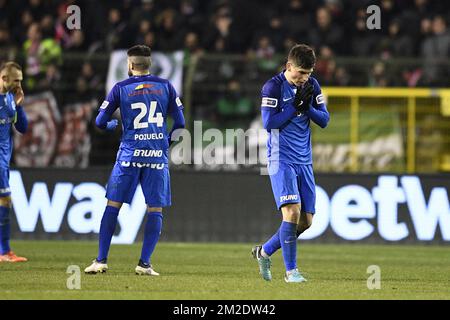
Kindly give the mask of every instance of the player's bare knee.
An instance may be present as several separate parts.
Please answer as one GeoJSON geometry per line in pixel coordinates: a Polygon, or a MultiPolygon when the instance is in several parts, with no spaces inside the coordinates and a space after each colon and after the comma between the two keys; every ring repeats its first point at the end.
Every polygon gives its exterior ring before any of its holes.
{"type": "Polygon", "coordinates": [[[283,216],[283,220],[289,222],[297,224],[300,214],[300,206],[297,202],[293,204],[287,204],[281,208],[281,209],[283,216]]]}

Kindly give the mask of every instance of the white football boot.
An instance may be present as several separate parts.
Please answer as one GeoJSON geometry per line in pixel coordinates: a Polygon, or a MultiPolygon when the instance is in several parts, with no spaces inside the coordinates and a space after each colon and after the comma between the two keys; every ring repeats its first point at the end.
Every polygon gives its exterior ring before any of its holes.
{"type": "Polygon", "coordinates": [[[95,259],[96,260],[93,260],[92,264],[86,268],[85,268],[84,272],[88,274],[90,274],[105,273],[108,269],[108,267],[106,263],[103,263],[99,262],[95,259]]]}
{"type": "Polygon", "coordinates": [[[139,262],[135,269],[135,273],[138,275],[143,275],[156,276],[160,276],[158,275],[160,274],[153,270],[152,265],[148,264],[145,264],[140,261],[139,262]]]}

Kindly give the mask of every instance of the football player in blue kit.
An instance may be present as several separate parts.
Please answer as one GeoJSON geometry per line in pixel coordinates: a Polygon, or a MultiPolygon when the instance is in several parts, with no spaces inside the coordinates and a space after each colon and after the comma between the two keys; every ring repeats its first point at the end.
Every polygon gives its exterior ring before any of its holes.
{"type": "Polygon", "coordinates": [[[21,105],[24,100],[24,94],[21,85],[23,77],[21,66],[14,62],[10,61],[5,63],[0,66],[0,262],[26,262],[27,258],[18,256],[10,249],[10,221],[9,216],[11,205],[11,192],[9,184],[9,169],[10,161],[13,150],[13,127],[22,134],[27,131],[28,123],[24,109],[21,105]]]}
{"type": "Polygon", "coordinates": [[[284,278],[286,282],[302,282],[306,280],[297,268],[297,239],[300,234],[311,226],[315,209],[315,184],[313,172],[311,142],[311,121],[324,128],[328,125],[329,116],[319,84],[315,78],[311,77],[316,61],[314,50],[305,44],[297,44],[290,50],[285,70],[265,83],[262,89],[262,98],[261,109],[264,128],[269,131],[268,145],[268,171],[276,204],[282,215],[282,222],[280,227],[274,235],[265,243],[261,246],[255,246],[252,250],[253,257],[257,259],[260,273],[264,280],[270,281],[272,277],[270,269],[271,263],[270,256],[281,247],[286,271],[284,278]]]}
{"type": "Polygon", "coordinates": [[[115,110],[119,107],[122,122],[123,132],[115,164],[108,182],[106,191],[107,205],[101,223],[99,235],[99,251],[97,257],[90,266],[85,269],[85,273],[102,273],[108,269],[107,262],[108,253],[117,222],[119,211],[123,203],[130,203],[134,195],[137,185],[141,184],[147,207],[143,244],[140,258],[135,270],[135,274],[155,276],[159,275],[150,264],[150,258],[158,241],[161,232],[163,219],[162,208],[171,205],[171,194],[168,161],[168,151],[172,135],[175,130],[186,126],[182,111],[183,106],[173,86],[169,81],[150,74],[151,56],[151,49],[143,45],[137,45],[127,50],[128,60],[129,78],[116,84],[100,107],[99,113],[96,119],[96,125],[100,128],[112,132],[118,124],[118,119],[110,120],[115,110]],[[168,135],[166,120],[169,115],[174,119],[172,131],[168,135]]]}

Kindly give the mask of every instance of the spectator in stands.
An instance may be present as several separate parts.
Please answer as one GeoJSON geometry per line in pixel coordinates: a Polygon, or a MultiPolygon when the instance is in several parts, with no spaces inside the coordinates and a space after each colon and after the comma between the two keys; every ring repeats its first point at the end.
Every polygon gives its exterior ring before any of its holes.
{"type": "Polygon", "coordinates": [[[204,50],[200,47],[199,38],[197,33],[191,31],[186,34],[184,42],[184,65],[187,66],[189,65],[191,57],[193,56],[197,56],[197,57],[203,54],[204,50]]]}
{"type": "Polygon", "coordinates": [[[386,87],[390,85],[388,78],[387,69],[385,63],[381,61],[377,61],[373,66],[369,73],[368,86],[373,87],[386,87]]]}
{"type": "Polygon", "coordinates": [[[202,31],[202,27],[204,22],[204,18],[201,14],[199,10],[199,4],[198,0],[181,0],[179,6],[180,20],[179,24],[188,30],[192,30],[197,33],[202,31]]]}
{"type": "Polygon", "coordinates": [[[110,8],[108,15],[108,21],[107,25],[104,45],[107,52],[118,49],[125,48],[129,47],[129,35],[131,31],[128,27],[128,23],[122,19],[121,13],[119,9],[115,8],[110,8]]]}
{"type": "Polygon", "coordinates": [[[334,54],[330,48],[324,45],[319,52],[316,64],[314,70],[314,75],[317,79],[322,85],[327,86],[332,85],[334,81],[333,80],[336,69],[336,63],[334,58],[334,54]]]}
{"type": "Polygon", "coordinates": [[[60,87],[61,73],[58,68],[59,67],[52,63],[47,66],[46,71],[44,76],[38,80],[37,84],[35,89],[38,91],[55,90],[59,87],[60,87]]]}
{"type": "Polygon", "coordinates": [[[184,36],[183,29],[177,25],[177,14],[175,10],[171,9],[166,9],[156,18],[156,22],[159,28],[158,33],[160,35],[158,39],[158,49],[165,52],[168,52],[182,49],[183,42],[184,36]]]}
{"type": "Polygon", "coordinates": [[[372,30],[367,29],[366,22],[366,13],[364,9],[358,9],[354,26],[354,32],[349,43],[351,50],[350,49],[351,54],[356,56],[365,57],[370,56],[374,54],[374,47],[377,42],[378,36],[373,33],[372,30]]]}
{"type": "MultiPolygon", "coordinates": [[[[135,43],[140,44],[142,44],[144,41],[145,35],[149,32],[153,30],[153,25],[151,20],[145,19],[143,20],[141,20],[138,27],[137,34],[135,39],[135,43]]],[[[152,49],[154,49],[153,46],[152,49]]]]}
{"type": "Polygon", "coordinates": [[[413,7],[406,10],[400,15],[398,17],[403,23],[405,33],[412,39],[414,48],[413,55],[416,56],[420,53],[420,46],[423,40],[423,33],[424,29],[428,29],[427,33],[431,31],[431,21],[429,20],[431,12],[429,0],[415,0],[413,7]],[[427,24],[426,26],[422,27],[423,23],[427,24]]]}
{"type": "Polygon", "coordinates": [[[28,30],[28,38],[23,45],[23,49],[25,58],[25,65],[26,63],[25,71],[26,75],[25,80],[26,86],[28,90],[34,90],[37,83],[46,73],[48,65],[52,64],[60,65],[62,61],[61,48],[55,40],[51,38],[42,39],[40,27],[38,23],[32,23],[28,30]]]}
{"type": "Polygon", "coordinates": [[[94,95],[95,91],[99,92],[103,90],[103,85],[101,77],[98,72],[95,72],[93,65],[91,62],[84,62],[82,66],[81,71],[80,77],[84,79],[87,84],[88,88],[92,91],[92,95],[94,95]]]}
{"type": "Polygon", "coordinates": [[[397,3],[392,0],[382,0],[380,1],[381,17],[381,30],[380,30],[383,35],[387,35],[389,31],[388,27],[390,24],[398,14],[398,9],[396,4],[397,3]]]}
{"type": "Polygon", "coordinates": [[[151,50],[157,50],[159,49],[157,44],[156,37],[154,32],[150,31],[151,32],[147,32],[144,37],[144,40],[143,44],[151,48],[153,49],[151,50]]]}
{"type": "Polygon", "coordinates": [[[329,46],[332,50],[338,54],[343,52],[343,47],[344,43],[343,32],[342,28],[334,23],[333,23],[331,15],[329,11],[326,7],[320,7],[316,12],[316,26],[308,31],[310,43],[319,51],[322,46],[329,46]]]}
{"type": "Polygon", "coordinates": [[[27,37],[27,31],[32,23],[35,22],[32,16],[30,11],[26,9],[26,10],[22,11],[20,17],[20,23],[13,24],[12,28],[13,37],[18,40],[16,40],[17,42],[17,46],[20,46],[26,41],[27,37]]]}
{"type": "Polygon", "coordinates": [[[255,50],[255,53],[257,58],[266,59],[272,59],[275,53],[275,49],[269,36],[265,35],[262,35],[258,40],[258,44],[255,50]]]}
{"type": "Polygon", "coordinates": [[[154,21],[157,15],[157,8],[155,7],[154,0],[141,0],[141,4],[138,6],[134,6],[134,9],[132,9],[130,22],[136,24],[132,27],[136,28],[140,22],[141,21],[146,20],[150,21],[154,21]]]}
{"type": "Polygon", "coordinates": [[[0,61],[11,60],[13,60],[14,55],[16,51],[16,49],[10,35],[9,29],[8,28],[4,26],[0,26],[0,61]]]}
{"type": "Polygon", "coordinates": [[[309,8],[304,0],[290,0],[286,7],[282,6],[281,20],[288,31],[298,39],[305,39],[308,35],[311,30],[311,28],[313,21],[311,14],[311,8],[309,8]]]}
{"type": "Polygon", "coordinates": [[[346,69],[342,67],[338,67],[333,52],[330,48],[325,46],[321,48],[316,64],[313,74],[321,84],[328,86],[345,86],[349,85],[350,78],[346,69]]]}
{"type": "Polygon", "coordinates": [[[221,123],[226,127],[242,127],[246,125],[252,118],[254,116],[252,104],[251,100],[246,96],[242,94],[241,85],[239,81],[235,79],[231,79],[227,85],[227,89],[223,95],[219,99],[217,103],[217,112],[221,123]]]}
{"type": "MultiPolygon", "coordinates": [[[[0,22],[7,25],[9,22],[8,11],[12,10],[11,9],[10,6],[8,6],[7,0],[0,0],[0,22]]],[[[5,25],[2,26],[5,27],[5,25]]]]}
{"type": "Polygon", "coordinates": [[[66,43],[65,52],[68,53],[85,53],[88,49],[88,47],[85,41],[84,31],[80,30],[73,30],[70,34],[68,41],[66,43]]]}
{"type": "Polygon", "coordinates": [[[348,72],[345,68],[341,66],[337,66],[335,71],[332,83],[330,83],[330,85],[337,86],[349,86],[350,84],[350,76],[348,72]]]}
{"type": "Polygon", "coordinates": [[[213,16],[212,24],[208,29],[205,35],[205,41],[204,46],[207,51],[214,52],[230,52],[232,49],[231,28],[232,20],[230,8],[225,5],[217,10],[217,13],[213,16]]]}
{"type": "Polygon", "coordinates": [[[66,23],[69,16],[67,12],[67,4],[65,3],[61,3],[57,8],[57,15],[55,23],[55,38],[60,44],[63,48],[68,48],[66,47],[70,46],[71,40],[71,31],[67,29],[67,25],[66,23]]]}
{"type": "Polygon", "coordinates": [[[442,15],[438,15],[433,18],[431,29],[432,29],[432,35],[428,36],[423,42],[421,51],[424,62],[424,67],[425,81],[430,85],[438,85],[446,81],[448,82],[449,71],[445,64],[450,56],[450,35],[447,29],[446,21],[442,15]]]}
{"type": "Polygon", "coordinates": [[[271,38],[267,35],[261,35],[258,39],[257,43],[255,48],[251,49],[248,56],[255,58],[258,69],[262,72],[269,71],[271,74],[278,67],[279,63],[274,57],[275,53],[276,53],[274,45],[272,43],[271,38]]]}
{"type": "Polygon", "coordinates": [[[53,17],[51,14],[47,14],[41,19],[40,24],[42,36],[44,38],[54,38],[55,36],[55,22],[53,17]]]}
{"type": "Polygon", "coordinates": [[[37,21],[42,20],[43,16],[50,13],[50,4],[41,0],[29,0],[29,5],[28,7],[34,20],[37,21]]]}
{"type": "Polygon", "coordinates": [[[287,32],[284,23],[282,19],[279,15],[274,15],[269,18],[269,23],[267,31],[267,33],[274,47],[276,52],[280,52],[280,54],[283,50],[283,42],[286,37],[287,32]]]}
{"type": "Polygon", "coordinates": [[[407,57],[412,55],[414,50],[412,40],[409,35],[403,33],[402,27],[399,20],[393,20],[389,25],[388,31],[388,35],[384,36],[379,43],[378,48],[379,55],[386,59],[392,57],[407,57]]]}

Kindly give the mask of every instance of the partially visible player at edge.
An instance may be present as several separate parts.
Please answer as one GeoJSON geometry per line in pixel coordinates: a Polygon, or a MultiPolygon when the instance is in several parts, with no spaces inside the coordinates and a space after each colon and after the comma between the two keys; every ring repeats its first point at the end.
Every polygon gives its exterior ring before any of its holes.
{"type": "Polygon", "coordinates": [[[315,209],[315,185],[312,162],[310,120],[323,128],[327,127],[329,116],[319,83],[311,75],[315,66],[316,58],[313,49],[303,44],[297,44],[290,50],[285,70],[265,83],[262,89],[262,102],[261,107],[263,126],[269,131],[268,148],[268,170],[277,208],[282,212],[282,222],[280,227],[274,235],[265,243],[252,249],[253,257],[257,259],[260,273],[265,280],[270,281],[272,277],[270,269],[271,263],[270,256],[281,247],[286,271],[284,278],[286,282],[302,282],[307,281],[297,268],[297,239],[300,234],[311,226],[315,209]]]}
{"type": "Polygon", "coordinates": [[[12,124],[22,134],[27,131],[28,123],[24,109],[21,105],[24,100],[24,93],[21,86],[21,82],[23,78],[22,70],[21,66],[14,62],[6,62],[0,66],[0,262],[24,262],[28,259],[16,255],[11,250],[9,241],[10,239],[10,223],[9,214],[11,206],[11,192],[9,184],[9,168],[11,156],[13,151],[12,124]]]}
{"type": "Polygon", "coordinates": [[[118,123],[117,119],[109,120],[116,109],[120,108],[123,130],[122,137],[115,164],[108,182],[106,191],[107,205],[101,223],[99,237],[99,251],[97,257],[90,266],[85,269],[85,273],[95,273],[104,272],[108,269],[107,262],[108,253],[117,222],[119,211],[123,203],[130,203],[134,195],[137,185],[141,184],[147,207],[147,219],[145,223],[143,244],[140,258],[135,270],[135,274],[155,276],[159,275],[150,264],[150,258],[158,241],[162,227],[162,208],[171,205],[170,180],[168,162],[168,152],[173,132],[179,128],[184,128],[185,122],[182,111],[183,106],[175,90],[169,81],[150,74],[151,56],[151,49],[143,45],[138,45],[128,49],[128,68],[129,78],[116,84],[100,107],[100,111],[96,119],[96,124],[99,128],[109,131],[113,131],[118,123]],[[171,131],[168,135],[166,121],[169,114],[175,122],[171,131]]]}

